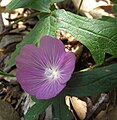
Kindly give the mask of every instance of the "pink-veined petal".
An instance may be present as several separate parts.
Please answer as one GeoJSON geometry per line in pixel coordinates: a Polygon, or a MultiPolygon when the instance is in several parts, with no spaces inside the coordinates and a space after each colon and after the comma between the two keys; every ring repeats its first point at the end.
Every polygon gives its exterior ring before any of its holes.
{"type": "Polygon", "coordinates": [[[37,68],[41,70],[42,69],[43,71],[45,67],[46,68],[47,63],[47,59],[42,55],[41,50],[34,45],[28,44],[30,45],[26,45],[21,49],[20,53],[16,58],[16,65],[18,69],[22,69],[23,67],[23,69],[27,67],[29,67],[27,66],[34,68],[32,67],[37,68]]]}
{"type": "Polygon", "coordinates": [[[66,52],[65,57],[63,61],[61,61],[59,68],[61,72],[60,73],[61,76],[60,77],[58,80],[61,84],[64,84],[65,83],[70,79],[75,67],[75,61],[76,57],[75,57],[74,53],[70,52],[66,52]]]}
{"type": "Polygon", "coordinates": [[[28,68],[23,69],[19,70],[17,70],[16,76],[18,81],[21,85],[22,88],[26,91],[32,95],[36,94],[37,91],[39,86],[41,86],[39,85],[43,83],[47,80],[46,79],[43,72],[38,70],[38,69],[28,67],[28,68]]]}
{"type": "Polygon", "coordinates": [[[40,44],[40,48],[43,54],[46,58],[47,58],[49,67],[51,65],[55,65],[59,64],[59,62],[61,58],[62,55],[65,54],[65,50],[64,45],[61,41],[55,38],[53,38],[49,36],[45,36],[41,39],[40,44]]]}
{"type": "Polygon", "coordinates": [[[65,88],[66,84],[61,84],[57,81],[49,81],[46,83],[41,85],[40,88],[39,88],[37,93],[36,96],[38,99],[48,99],[52,98],[56,96],[65,88]]]}

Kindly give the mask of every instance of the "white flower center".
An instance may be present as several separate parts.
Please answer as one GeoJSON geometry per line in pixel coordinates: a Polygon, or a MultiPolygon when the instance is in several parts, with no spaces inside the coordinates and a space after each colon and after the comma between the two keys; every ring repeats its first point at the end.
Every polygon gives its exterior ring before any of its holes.
{"type": "Polygon", "coordinates": [[[57,69],[59,68],[53,67],[49,68],[46,68],[45,72],[45,76],[49,79],[51,80],[55,80],[59,78],[60,74],[59,70],[57,69]]]}

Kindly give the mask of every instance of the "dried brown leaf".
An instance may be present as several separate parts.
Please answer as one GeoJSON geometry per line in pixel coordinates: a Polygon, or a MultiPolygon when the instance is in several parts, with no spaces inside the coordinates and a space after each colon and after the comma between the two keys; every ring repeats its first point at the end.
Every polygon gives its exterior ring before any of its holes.
{"type": "Polygon", "coordinates": [[[84,120],[84,119],[86,116],[87,110],[87,106],[86,102],[85,102],[81,100],[76,97],[73,97],[70,99],[74,109],[76,113],[80,119],[80,120],[84,120]]]}
{"type": "Polygon", "coordinates": [[[4,101],[0,100],[0,120],[20,120],[20,118],[18,114],[12,106],[8,103],[4,101]]]}

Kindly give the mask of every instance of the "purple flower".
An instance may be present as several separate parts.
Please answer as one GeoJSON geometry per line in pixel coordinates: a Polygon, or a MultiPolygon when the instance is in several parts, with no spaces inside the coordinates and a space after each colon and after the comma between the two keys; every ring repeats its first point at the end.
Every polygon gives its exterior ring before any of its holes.
{"type": "Polygon", "coordinates": [[[23,89],[30,94],[37,97],[39,99],[48,99],[54,97],[60,93],[65,87],[67,82],[70,78],[75,66],[75,55],[71,52],[65,52],[64,44],[59,40],[55,38],[53,38],[49,36],[45,36],[41,39],[40,43],[40,47],[38,48],[34,45],[28,44],[30,45],[25,45],[21,50],[19,55],[16,58],[16,65],[18,70],[17,71],[16,76],[18,81],[23,89]]]}

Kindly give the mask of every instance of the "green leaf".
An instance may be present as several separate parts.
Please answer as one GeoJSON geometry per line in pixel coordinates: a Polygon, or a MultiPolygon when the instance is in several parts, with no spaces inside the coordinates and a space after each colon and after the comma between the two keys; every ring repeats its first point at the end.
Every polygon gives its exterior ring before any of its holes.
{"type": "Polygon", "coordinates": [[[113,18],[108,16],[101,16],[103,17],[99,19],[101,20],[110,22],[114,22],[113,23],[115,22],[117,25],[117,18],[113,18]]]}
{"type": "Polygon", "coordinates": [[[54,120],[54,119],[59,120],[72,120],[73,116],[72,115],[68,109],[68,108],[65,102],[65,96],[63,91],[61,94],[59,94],[54,100],[52,108],[53,107],[52,109],[53,119],[54,120]]]}
{"type": "Polygon", "coordinates": [[[84,45],[90,50],[94,59],[97,63],[101,63],[103,62],[105,57],[105,53],[108,53],[116,57],[117,57],[117,26],[116,28],[117,22],[110,22],[98,20],[90,19],[73,14],[74,13],[67,12],[63,10],[57,10],[49,14],[44,14],[42,15],[46,17],[42,17],[35,27],[24,39],[21,43],[17,45],[17,49],[16,50],[12,55],[10,60],[9,61],[9,65],[11,65],[11,66],[15,64],[15,59],[19,52],[20,48],[21,48],[26,44],[35,44],[39,43],[41,37],[45,35],[57,36],[56,35],[56,31],[57,29],[61,29],[66,31],[70,33],[75,37],[84,45]]]}
{"type": "Polygon", "coordinates": [[[39,114],[41,114],[51,103],[52,105],[53,99],[49,99],[51,100],[40,100],[37,102],[30,108],[29,109],[24,118],[26,120],[34,120],[38,118],[39,114]]]}
{"type": "Polygon", "coordinates": [[[56,2],[64,1],[62,0],[12,0],[12,2],[7,6],[6,11],[8,11],[18,8],[30,8],[41,11],[42,12],[50,12],[50,5],[56,2]]]}
{"type": "Polygon", "coordinates": [[[117,0],[111,0],[112,2],[117,4],[117,0]]]}
{"type": "Polygon", "coordinates": [[[113,4],[112,9],[112,10],[117,16],[117,0],[111,0],[113,4]]]}
{"type": "Polygon", "coordinates": [[[102,63],[104,61],[105,53],[108,53],[112,55],[117,57],[117,23],[116,23],[92,19],[87,19],[89,18],[79,16],[69,12],[67,12],[64,10],[58,10],[54,12],[53,11],[53,16],[58,20],[57,24],[57,28],[60,29],[61,29],[70,33],[75,37],[76,37],[78,41],[79,41],[89,49],[92,54],[92,55],[94,59],[97,63],[102,63]]]}
{"type": "Polygon", "coordinates": [[[12,53],[11,57],[8,62],[8,65],[12,66],[15,65],[15,59],[17,55],[18,55],[21,48],[26,44],[39,44],[39,42],[42,37],[42,36],[47,35],[55,36],[56,26],[56,19],[54,17],[50,16],[47,14],[43,14],[44,18],[43,16],[33,29],[22,41],[22,42],[17,45],[16,48],[15,52],[12,53]]]}
{"type": "Polygon", "coordinates": [[[112,7],[112,11],[117,15],[117,4],[116,4],[112,7]]]}
{"type": "Polygon", "coordinates": [[[65,1],[63,0],[51,0],[52,5],[54,3],[65,1]]]}
{"type": "Polygon", "coordinates": [[[8,11],[18,8],[31,8],[44,12],[50,12],[49,8],[50,6],[50,0],[12,0],[12,2],[7,6],[6,10],[8,11]]]}
{"type": "Polygon", "coordinates": [[[35,96],[31,96],[31,99],[35,102],[39,102],[39,98],[38,100],[35,96]]]}
{"type": "Polygon", "coordinates": [[[106,92],[113,89],[113,88],[117,86],[117,64],[114,64],[112,65],[100,68],[98,68],[85,72],[78,72],[74,73],[66,88],[66,93],[67,95],[84,96],[91,96],[99,93],[106,92]]]}

